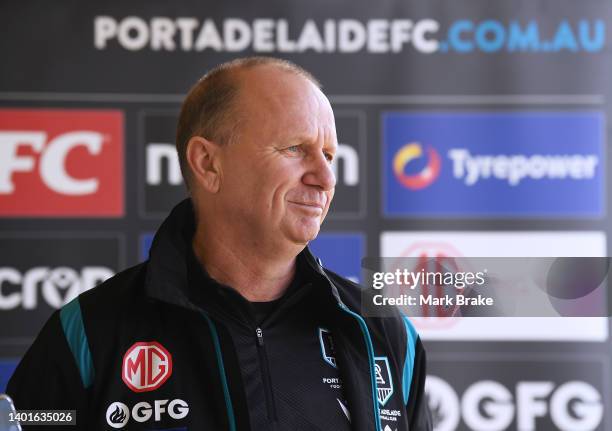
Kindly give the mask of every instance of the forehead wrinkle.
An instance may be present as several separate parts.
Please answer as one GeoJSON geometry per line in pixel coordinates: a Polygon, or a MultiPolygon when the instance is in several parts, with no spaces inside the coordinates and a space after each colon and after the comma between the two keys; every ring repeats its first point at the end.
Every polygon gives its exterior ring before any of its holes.
{"type": "MultiPolygon", "coordinates": [[[[319,127],[330,129],[335,128],[331,107],[326,97],[314,84],[303,77],[275,68],[267,68],[268,72],[263,66],[252,69],[238,72],[241,86],[240,99],[243,110],[243,117],[250,122],[253,129],[261,130],[265,126],[275,139],[295,141],[312,141],[318,139],[319,127]],[[268,121],[272,115],[275,121],[268,121]]],[[[324,141],[328,139],[326,135],[332,135],[332,130],[324,132],[324,141]]]]}
{"type": "Polygon", "coordinates": [[[315,91],[309,99],[310,104],[309,108],[312,115],[309,115],[307,120],[309,132],[309,136],[312,132],[312,138],[309,140],[318,141],[323,140],[323,146],[327,145],[327,142],[334,141],[333,137],[335,136],[335,123],[332,110],[326,97],[320,90],[315,89],[315,91]]]}

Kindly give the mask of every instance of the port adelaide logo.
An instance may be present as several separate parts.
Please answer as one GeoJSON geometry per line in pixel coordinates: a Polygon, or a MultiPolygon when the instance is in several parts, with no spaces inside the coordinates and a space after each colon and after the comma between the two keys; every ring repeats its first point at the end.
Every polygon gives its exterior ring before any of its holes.
{"type": "Polygon", "coordinates": [[[334,345],[331,333],[329,330],[323,328],[319,328],[319,340],[321,349],[321,353],[324,360],[329,364],[335,368],[337,368],[336,356],[335,354],[334,345]]]}
{"type": "Polygon", "coordinates": [[[169,378],[172,373],[172,358],[170,353],[158,342],[153,341],[149,342],[138,342],[134,344],[128,349],[123,358],[122,369],[122,379],[127,386],[134,392],[146,392],[156,390],[169,378]]]}
{"type": "Polygon", "coordinates": [[[378,401],[382,407],[388,402],[394,392],[389,363],[387,357],[375,357],[375,373],[377,388],[377,395],[378,401]]]}

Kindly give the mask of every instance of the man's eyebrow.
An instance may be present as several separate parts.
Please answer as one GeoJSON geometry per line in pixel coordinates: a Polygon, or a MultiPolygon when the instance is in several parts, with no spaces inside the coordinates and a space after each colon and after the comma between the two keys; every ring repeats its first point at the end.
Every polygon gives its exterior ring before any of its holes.
{"type": "MultiPolygon", "coordinates": [[[[318,139],[313,139],[313,137],[312,136],[304,135],[298,135],[288,139],[288,141],[294,142],[305,143],[309,144],[312,143],[316,143],[318,139]]],[[[324,139],[323,147],[334,147],[334,149],[337,145],[337,141],[333,139],[324,139]]]]}
{"type": "Polygon", "coordinates": [[[311,144],[315,141],[307,137],[303,136],[292,136],[290,137],[285,137],[275,140],[277,144],[276,147],[282,147],[298,145],[311,144]]]}

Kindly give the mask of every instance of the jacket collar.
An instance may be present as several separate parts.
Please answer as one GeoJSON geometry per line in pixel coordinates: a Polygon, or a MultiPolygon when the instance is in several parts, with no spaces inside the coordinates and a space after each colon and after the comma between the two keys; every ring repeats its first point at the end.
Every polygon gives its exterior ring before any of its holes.
{"type": "MultiPolygon", "coordinates": [[[[194,213],[191,199],[185,199],[173,208],[156,233],[151,246],[145,281],[145,289],[148,296],[168,303],[195,310],[199,310],[189,298],[189,276],[188,253],[192,253],[191,248],[191,243],[195,230],[195,224],[194,213]]],[[[313,255],[307,246],[297,257],[307,263],[307,267],[329,288],[329,292],[337,304],[342,304],[336,285],[331,281],[321,265],[320,260],[313,255]]]]}

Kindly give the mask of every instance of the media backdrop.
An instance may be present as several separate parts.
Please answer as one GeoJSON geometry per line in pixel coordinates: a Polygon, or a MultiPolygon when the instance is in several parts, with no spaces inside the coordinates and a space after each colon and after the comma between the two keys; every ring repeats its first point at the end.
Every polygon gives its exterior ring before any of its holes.
{"type": "MultiPolygon", "coordinates": [[[[360,259],[365,256],[608,256],[612,226],[607,212],[610,193],[607,180],[610,97],[610,3],[592,0],[483,0],[277,1],[98,1],[8,1],[0,3],[0,254],[0,390],[48,316],[69,299],[115,273],[146,258],[152,234],[175,203],[185,196],[174,149],[174,129],[181,100],[194,81],[215,64],[241,56],[270,55],[290,59],[318,76],[335,109],[340,146],[335,167],[339,184],[331,213],[313,247],[325,265],[357,280],[361,277],[360,259]]],[[[612,430],[610,369],[612,352],[608,319],[414,319],[429,352],[428,394],[437,429],[612,430]]]]}

